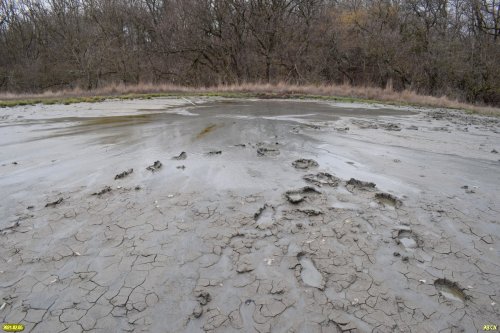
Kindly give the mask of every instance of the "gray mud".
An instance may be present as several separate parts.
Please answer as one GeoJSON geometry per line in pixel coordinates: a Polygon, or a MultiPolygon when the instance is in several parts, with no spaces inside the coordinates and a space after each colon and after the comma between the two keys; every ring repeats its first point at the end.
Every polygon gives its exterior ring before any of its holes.
{"type": "Polygon", "coordinates": [[[340,179],[326,172],[320,172],[316,174],[309,174],[302,177],[305,181],[313,184],[320,187],[323,186],[328,186],[335,187],[339,185],[340,181],[340,179]]]}
{"type": "Polygon", "coordinates": [[[158,99],[69,105],[33,106],[0,109],[0,265],[0,321],[25,324],[27,332],[475,332],[485,324],[498,322],[500,297],[499,160],[500,124],[498,119],[464,114],[457,111],[412,109],[378,105],[299,101],[205,99],[188,100],[158,99]]]}
{"type": "Polygon", "coordinates": [[[317,162],[315,160],[309,159],[299,159],[293,162],[292,161],[292,166],[298,169],[302,169],[306,170],[311,168],[315,168],[319,166],[317,162]]]}

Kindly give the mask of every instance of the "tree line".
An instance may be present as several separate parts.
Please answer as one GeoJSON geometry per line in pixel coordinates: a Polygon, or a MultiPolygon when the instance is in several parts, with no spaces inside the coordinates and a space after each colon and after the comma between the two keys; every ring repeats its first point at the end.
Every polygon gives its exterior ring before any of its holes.
{"type": "Polygon", "coordinates": [[[388,87],[398,90],[409,89],[424,94],[449,96],[470,102],[500,105],[500,0],[0,0],[0,91],[29,92],[77,87],[92,89],[112,83],[137,84],[141,82],[166,83],[193,86],[206,86],[252,82],[307,84],[344,84],[388,87]]]}

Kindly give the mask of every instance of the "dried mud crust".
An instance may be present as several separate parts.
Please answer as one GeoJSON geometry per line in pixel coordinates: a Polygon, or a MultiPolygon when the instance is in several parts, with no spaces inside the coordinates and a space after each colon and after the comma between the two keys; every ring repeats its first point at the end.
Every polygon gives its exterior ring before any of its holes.
{"type": "MultiPolygon", "coordinates": [[[[41,332],[67,329],[121,331],[154,331],[168,321],[178,331],[228,332],[237,330],[270,332],[295,330],[313,332],[361,332],[374,329],[379,332],[445,329],[451,320],[457,328],[470,328],[472,324],[460,321],[464,318],[485,320],[493,315],[494,308],[487,308],[497,299],[495,285],[500,276],[498,268],[485,272],[479,269],[483,264],[478,252],[456,248],[451,238],[429,238],[424,244],[416,234],[424,234],[417,223],[410,229],[416,216],[399,204],[391,212],[369,205],[374,195],[369,191],[360,191],[350,199],[360,206],[359,210],[329,208],[328,198],[338,196],[338,189],[328,187],[322,192],[311,186],[286,191],[282,200],[270,205],[258,194],[240,197],[230,192],[224,194],[224,203],[198,193],[164,195],[147,193],[143,202],[138,202],[131,187],[111,192],[105,201],[79,196],[78,192],[68,194],[67,204],[54,214],[55,206],[36,209],[33,215],[19,221],[5,240],[3,248],[16,248],[6,269],[28,265],[39,272],[36,277],[8,275],[3,282],[4,321],[22,322],[35,331],[41,332]],[[65,235],[56,246],[40,253],[30,252],[28,243],[49,239],[64,231],[65,235]],[[37,220],[47,220],[47,225],[39,227],[35,236],[32,231],[21,233],[15,229],[35,224],[37,220]],[[463,291],[468,280],[489,282],[473,284],[478,290],[463,291]],[[378,272],[378,260],[391,261],[382,274],[378,272]],[[243,210],[223,208],[244,201],[243,210]],[[454,268],[459,262],[466,275],[454,274],[454,268]],[[158,198],[156,207],[145,209],[152,197],[158,198]],[[396,231],[384,233],[395,223],[401,225],[396,231]],[[59,271],[67,265],[75,266],[70,272],[59,271]],[[469,302],[484,304],[482,308],[468,306],[469,302]],[[404,288],[395,292],[392,284],[399,284],[404,288]],[[304,196],[299,201],[294,195],[304,196]]],[[[368,183],[358,181],[344,183],[345,187],[368,183]]],[[[430,218],[436,210],[432,208],[428,210],[430,218]]],[[[394,201],[384,193],[381,198],[394,201]]]]}

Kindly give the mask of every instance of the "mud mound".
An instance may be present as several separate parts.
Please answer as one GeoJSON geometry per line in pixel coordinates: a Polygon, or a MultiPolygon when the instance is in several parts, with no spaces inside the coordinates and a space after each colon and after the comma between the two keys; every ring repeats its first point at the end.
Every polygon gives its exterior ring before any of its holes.
{"type": "Polygon", "coordinates": [[[325,185],[333,187],[337,187],[340,182],[340,179],[328,173],[324,172],[319,172],[321,173],[313,174],[309,174],[304,176],[303,179],[308,182],[315,184],[316,186],[320,186],[320,187],[325,185]]]}
{"type": "Polygon", "coordinates": [[[124,178],[132,173],[133,173],[133,169],[131,168],[116,175],[114,179],[116,180],[124,178]]]}
{"type": "Polygon", "coordinates": [[[293,162],[292,161],[292,166],[296,168],[297,169],[302,169],[306,170],[312,168],[318,167],[319,165],[315,160],[309,159],[299,159],[293,162]]]}
{"type": "Polygon", "coordinates": [[[153,165],[147,167],[146,169],[153,172],[157,171],[162,167],[162,163],[159,161],[155,161],[153,165]]]}
{"type": "Polygon", "coordinates": [[[185,153],[184,151],[182,152],[177,156],[174,156],[173,159],[178,160],[185,160],[187,157],[186,151],[185,153]]]}
{"type": "Polygon", "coordinates": [[[91,194],[94,196],[100,196],[104,194],[112,191],[112,188],[110,186],[106,186],[101,190],[97,192],[91,194]]]}
{"type": "Polygon", "coordinates": [[[363,181],[353,178],[351,178],[346,184],[348,187],[353,188],[365,190],[374,189],[376,186],[376,184],[372,182],[367,182],[363,181]]]}

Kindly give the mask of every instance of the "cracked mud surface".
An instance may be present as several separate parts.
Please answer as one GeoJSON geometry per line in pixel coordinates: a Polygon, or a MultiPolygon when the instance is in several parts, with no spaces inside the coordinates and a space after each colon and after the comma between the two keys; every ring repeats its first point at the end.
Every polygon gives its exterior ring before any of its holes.
{"type": "Polygon", "coordinates": [[[196,106],[174,98],[142,101],[115,101],[67,106],[35,106],[0,109],[0,189],[3,199],[0,209],[0,321],[24,324],[29,332],[477,332],[485,324],[498,322],[500,297],[499,222],[500,161],[494,151],[500,150],[500,125],[499,120],[442,110],[409,110],[381,106],[314,102],[194,99],[196,106]],[[292,163],[302,161],[298,170],[292,163]]]}

